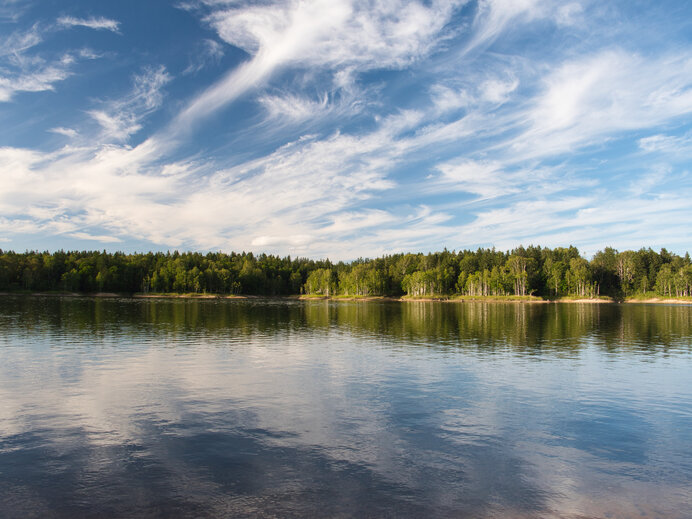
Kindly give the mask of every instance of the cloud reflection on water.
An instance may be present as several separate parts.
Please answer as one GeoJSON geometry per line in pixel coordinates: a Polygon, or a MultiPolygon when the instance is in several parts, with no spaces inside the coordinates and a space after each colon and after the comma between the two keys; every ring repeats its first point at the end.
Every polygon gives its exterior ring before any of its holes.
{"type": "Polygon", "coordinates": [[[10,516],[69,516],[89,510],[112,516],[161,515],[195,516],[242,515],[452,516],[460,513],[474,517],[577,516],[648,508],[649,513],[681,517],[691,497],[684,487],[692,474],[692,457],[681,447],[690,442],[692,394],[679,383],[690,375],[690,308],[503,305],[361,304],[168,301],[117,301],[14,298],[0,302],[0,467],[0,499],[10,516]]]}

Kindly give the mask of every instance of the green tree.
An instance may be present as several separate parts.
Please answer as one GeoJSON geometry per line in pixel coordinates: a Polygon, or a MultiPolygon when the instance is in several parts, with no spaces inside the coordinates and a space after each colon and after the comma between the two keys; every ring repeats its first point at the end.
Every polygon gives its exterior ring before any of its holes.
{"type": "Polygon", "coordinates": [[[331,269],[317,269],[310,273],[305,284],[305,292],[308,294],[322,295],[329,296],[334,294],[334,289],[333,274],[331,269]]]}

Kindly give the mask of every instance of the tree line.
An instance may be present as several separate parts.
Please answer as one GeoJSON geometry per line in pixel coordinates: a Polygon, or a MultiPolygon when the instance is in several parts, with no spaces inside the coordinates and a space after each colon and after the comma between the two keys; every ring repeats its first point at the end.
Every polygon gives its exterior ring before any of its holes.
{"type": "Polygon", "coordinates": [[[484,248],[472,250],[392,254],[373,259],[360,259],[350,262],[284,257],[247,252],[237,253],[151,252],[147,254],[98,251],[16,252],[0,250],[0,291],[40,291],[142,293],[194,293],[258,295],[295,295],[299,294],[361,296],[536,296],[554,298],[567,296],[588,297],[608,296],[618,298],[646,295],[673,297],[692,296],[692,264],[689,253],[682,256],[661,249],[658,253],[650,248],[621,251],[606,247],[587,260],[574,248],[528,246],[506,251],[484,248]]]}

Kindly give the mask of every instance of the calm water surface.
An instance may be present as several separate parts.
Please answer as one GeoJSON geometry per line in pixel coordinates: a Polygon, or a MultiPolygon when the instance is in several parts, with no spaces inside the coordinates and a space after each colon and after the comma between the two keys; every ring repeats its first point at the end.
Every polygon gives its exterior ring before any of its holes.
{"type": "Polygon", "coordinates": [[[546,517],[641,517],[688,518],[692,516],[692,306],[373,303],[274,301],[109,300],[2,296],[0,300],[0,516],[7,518],[52,517],[546,517]]]}

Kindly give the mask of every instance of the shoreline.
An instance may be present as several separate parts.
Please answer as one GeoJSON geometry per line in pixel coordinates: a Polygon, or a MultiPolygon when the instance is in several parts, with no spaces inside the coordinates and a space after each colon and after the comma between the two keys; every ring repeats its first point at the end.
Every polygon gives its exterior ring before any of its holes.
{"type": "Polygon", "coordinates": [[[624,301],[625,304],[634,304],[638,303],[645,304],[683,304],[692,305],[692,299],[665,298],[652,298],[642,299],[630,298],[624,301]]]}
{"type": "Polygon", "coordinates": [[[276,300],[358,302],[427,302],[450,303],[497,303],[548,304],[553,303],[570,304],[669,304],[692,305],[692,299],[684,299],[665,297],[652,297],[644,299],[636,298],[629,298],[622,301],[607,298],[578,298],[544,299],[536,297],[525,298],[510,296],[503,297],[493,296],[412,297],[380,296],[332,296],[310,295],[276,295],[272,296],[250,295],[208,294],[182,293],[183,294],[165,293],[159,294],[98,292],[94,293],[62,292],[5,292],[0,292],[0,296],[62,297],[89,298],[163,299],[240,300],[276,300]]]}

